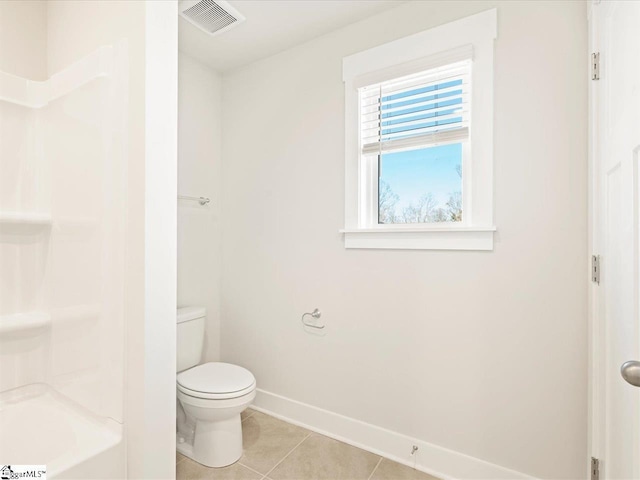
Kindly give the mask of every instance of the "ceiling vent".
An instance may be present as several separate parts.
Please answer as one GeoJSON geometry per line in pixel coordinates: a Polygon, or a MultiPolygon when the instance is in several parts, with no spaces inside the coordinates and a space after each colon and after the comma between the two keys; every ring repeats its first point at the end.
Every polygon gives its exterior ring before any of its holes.
{"type": "Polygon", "coordinates": [[[183,0],[179,6],[181,16],[194,25],[211,35],[217,35],[232,28],[245,20],[245,17],[232,7],[226,1],[216,0],[183,0]]]}

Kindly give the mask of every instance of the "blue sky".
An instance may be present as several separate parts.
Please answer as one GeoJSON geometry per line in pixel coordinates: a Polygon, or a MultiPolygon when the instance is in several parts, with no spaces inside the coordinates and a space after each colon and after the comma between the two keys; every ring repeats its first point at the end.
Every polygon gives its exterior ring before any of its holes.
{"type": "Polygon", "coordinates": [[[431,192],[439,205],[444,206],[452,192],[461,191],[461,179],[456,170],[456,166],[461,164],[462,144],[451,144],[423,149],[392,153],[382,155],[381,166],[382,170],[380,180],[388,183],[399,198],[396,210],[400,212],[412,202],[416,202],[423,194],[431,192]]]}

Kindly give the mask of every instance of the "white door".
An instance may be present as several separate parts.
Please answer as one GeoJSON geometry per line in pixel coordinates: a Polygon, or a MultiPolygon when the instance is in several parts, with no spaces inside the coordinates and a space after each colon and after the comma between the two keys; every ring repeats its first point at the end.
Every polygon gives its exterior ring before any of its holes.
{"type": "MultiPolygon", "coordinates": [[[[640,233],[640,0],[602,1],[591,5],[590,38],[593,52],[599,52],[599,79],[591,81],[590,98],[591,102],[592,206],[593,222],[592,241],[594,253],[601,255],[600,285],[593,283],[592,376],[592,411],[591,453],[600,460],[600,478],[605,480],[622,479],[640,479],[640,388],[629,383],[622,377],[621,366],[628,361],[640,361],[640,233]]],[[[627,367],[625,374],[628,378],[637,373],[640,381],[640,363],[627,367]]]]}

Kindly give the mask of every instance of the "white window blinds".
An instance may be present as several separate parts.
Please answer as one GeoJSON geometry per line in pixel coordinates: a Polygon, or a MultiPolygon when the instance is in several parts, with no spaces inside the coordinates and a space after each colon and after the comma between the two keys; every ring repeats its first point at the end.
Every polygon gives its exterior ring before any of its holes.
{"type": "Polygon", "coordinates": [[[464,60],[403,77],[359,88],[361,146],[363,155],[377,154],[435,144],[456,142],[469,139],[470,86],[471,60],[464,60]]]}

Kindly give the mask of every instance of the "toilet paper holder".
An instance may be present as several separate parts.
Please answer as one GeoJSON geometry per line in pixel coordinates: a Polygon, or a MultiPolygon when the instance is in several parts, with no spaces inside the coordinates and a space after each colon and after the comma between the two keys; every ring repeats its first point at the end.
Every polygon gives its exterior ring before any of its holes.
{"type": "Polygon", "coordinates": [[[318,308],[314,308],[313,312],[308,312],[303,314],[301,318],[301,322],[302,322],[304,326],[316,329],[324,329],[326,325],[317,325],[309,323],[305,320],[305,316],[310,316],[314,318],[314,319],[318,319],[321,317],[321,313],[318,308]]]}

